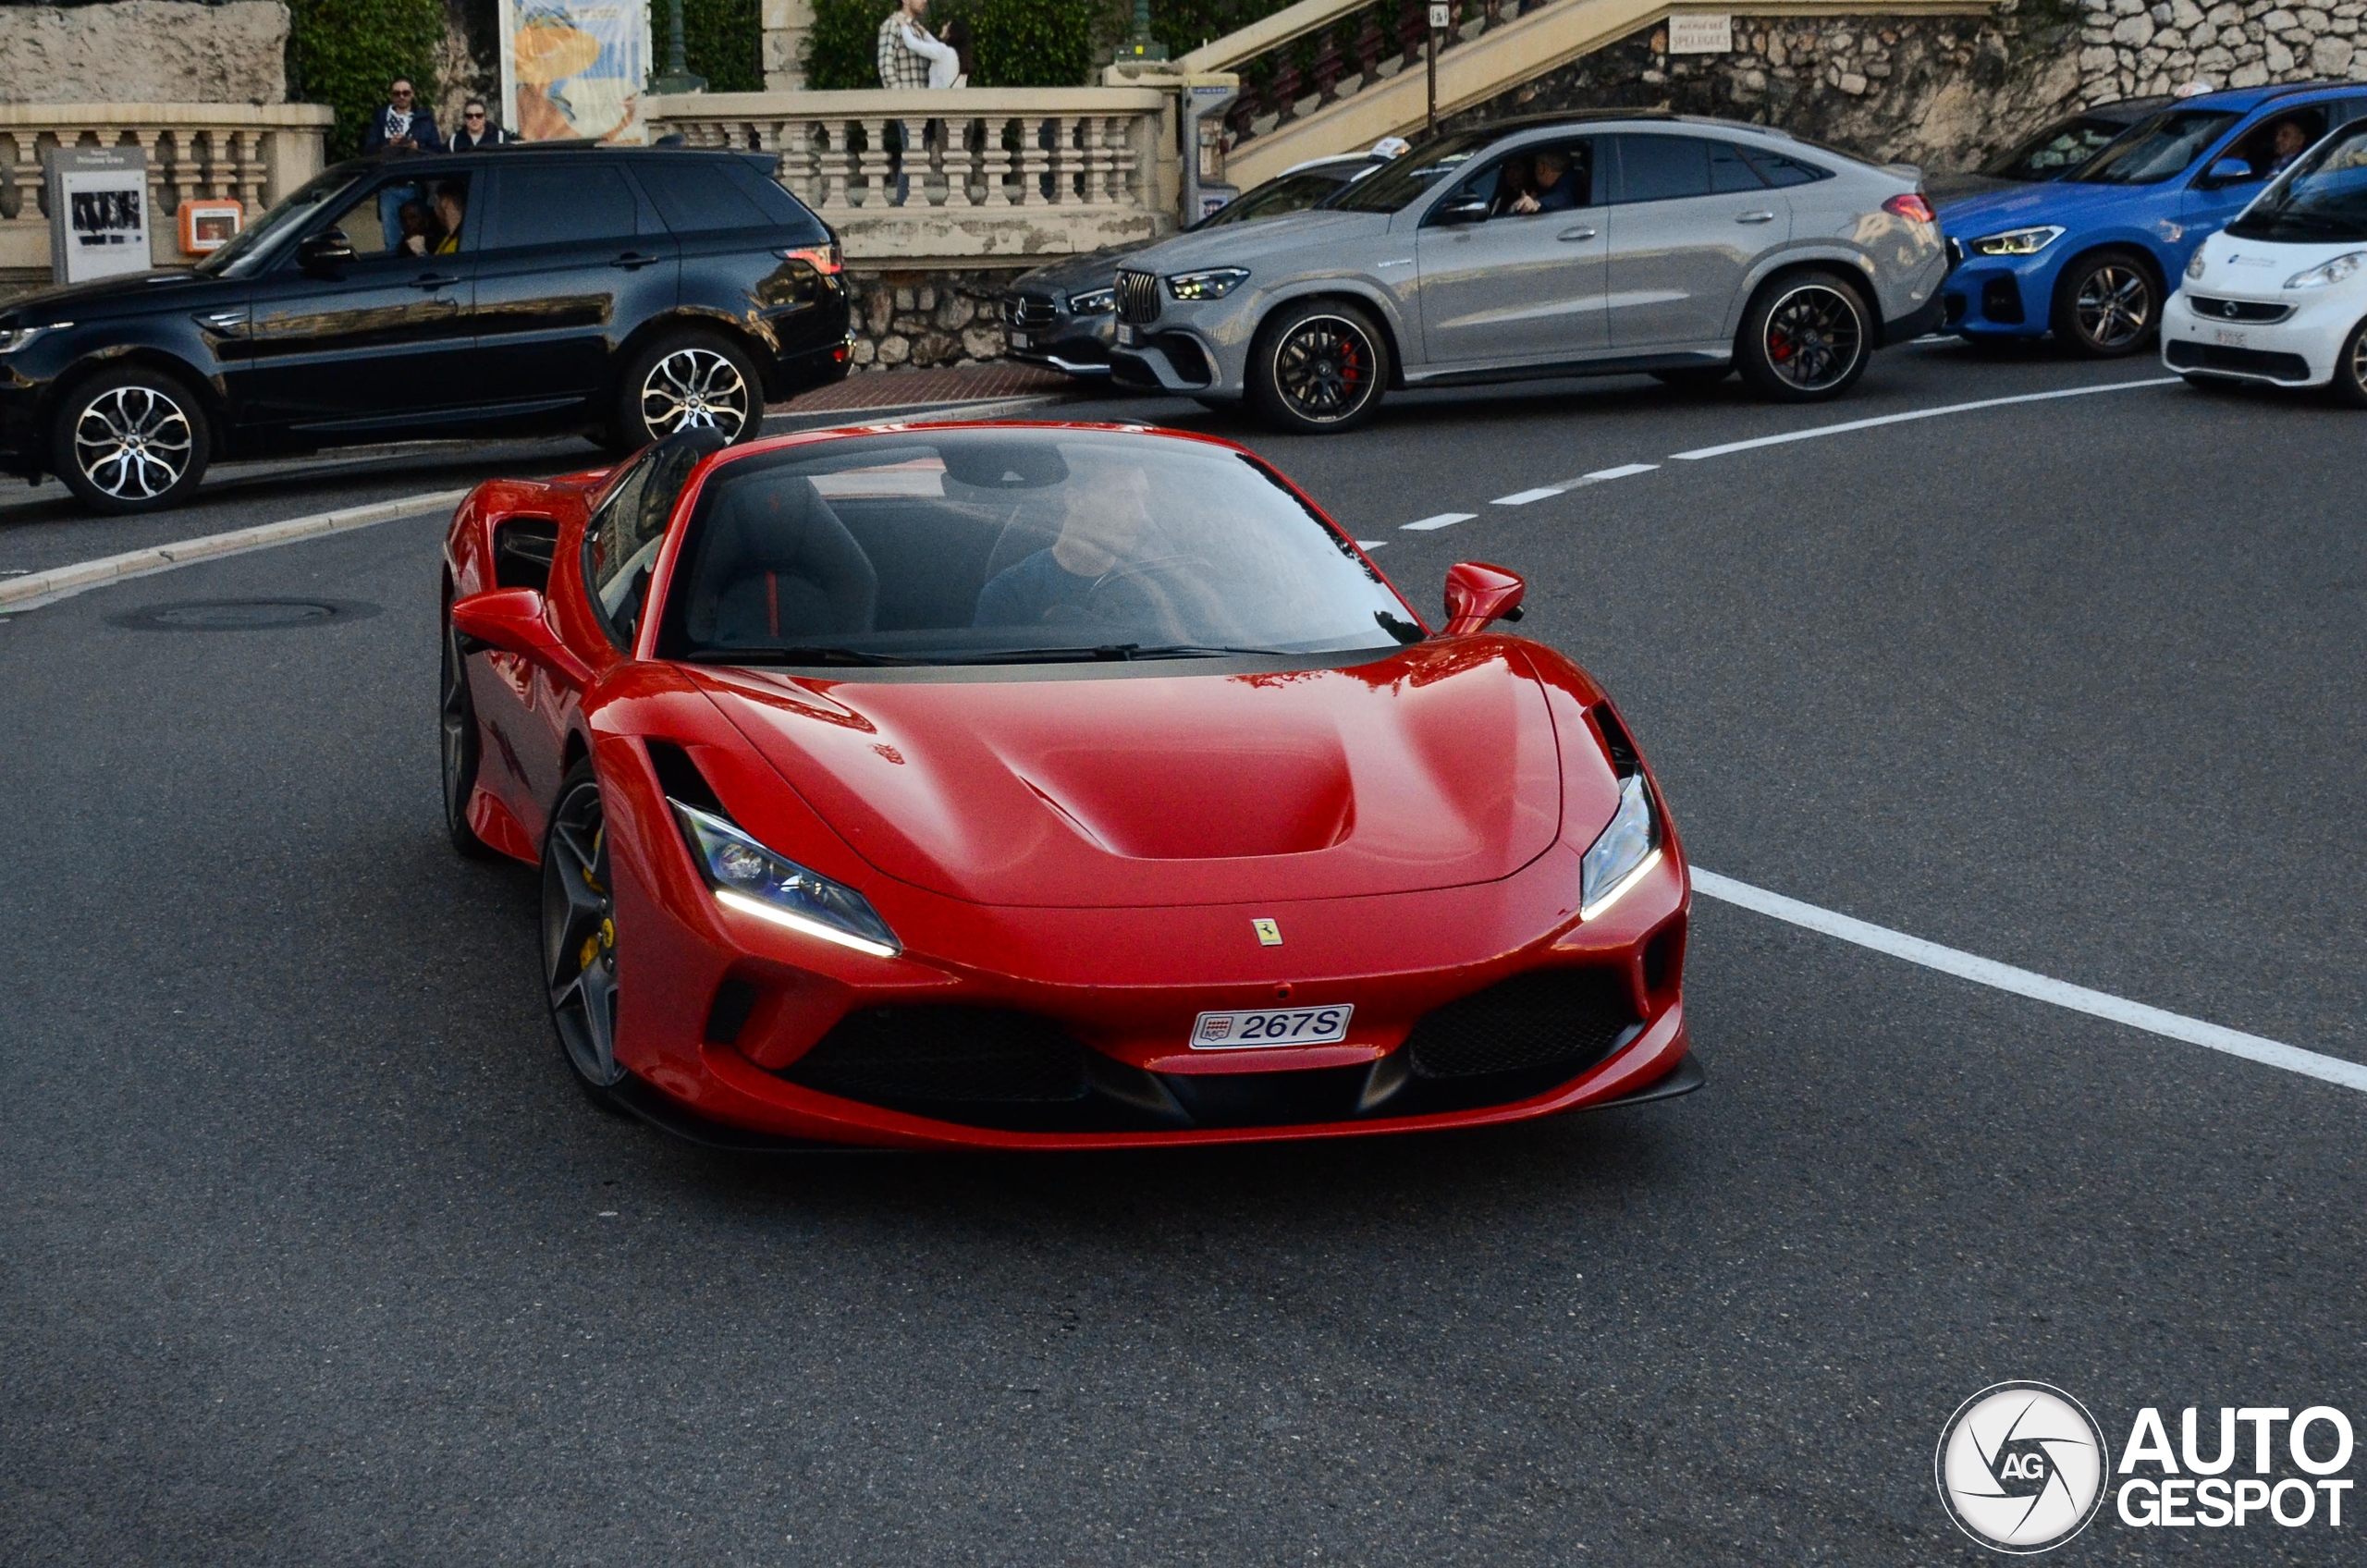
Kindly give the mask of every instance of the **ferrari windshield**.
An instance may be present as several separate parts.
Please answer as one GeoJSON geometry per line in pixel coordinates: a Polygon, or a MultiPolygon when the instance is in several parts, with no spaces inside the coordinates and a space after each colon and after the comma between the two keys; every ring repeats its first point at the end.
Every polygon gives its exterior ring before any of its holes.
{"type": "Polygon", "coordinates": [[[919,429],[800,447],[721,463],[703,487],[672,573],[658,639],[658,656],[707,662],[821,665],[1024,663],[1391,650],[1422,635],[1407,608],[1357,554],[1269,472],[1245,454],[1196,441],[1121,432],[919,429]]]}
{"type": "Polygon", "coordinates": [[[2237,239],[2312,243],[2346,243],[2367,240],[2367,122],[2357,122],[2304,155],[2281,179],[2268,189],[2235,221],[2228,224],[2225,232],[2237,239]]]}

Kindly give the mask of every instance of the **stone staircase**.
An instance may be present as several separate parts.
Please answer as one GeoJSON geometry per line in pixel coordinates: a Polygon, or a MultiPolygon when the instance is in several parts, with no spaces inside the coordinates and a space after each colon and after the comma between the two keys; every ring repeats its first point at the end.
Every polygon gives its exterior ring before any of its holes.
{"type": "MultiPolygon", "coordinates": [[[[1362,148],[1385,136],[1419,134],[1429,108],[1424,48],[1429,31],[1428,0],[1304,0],[1187,55],[1177,64],[1186,71],[1233,71],[1242,77],[1242,92],[1226,116],[1226,179],[1245,190],[1306,160],[1362,148]]],[[[1723,14],[1661,0],[1455,0],[1457,22],[1443,35],[1438,59],[1437,113],[1442,117],[1484,104],[1562,66],[1680,14],[1723,14]]],[[[1735,14],[1756,19],[1986,14],[1993,0],[1758,0],[1735,14]]]]}

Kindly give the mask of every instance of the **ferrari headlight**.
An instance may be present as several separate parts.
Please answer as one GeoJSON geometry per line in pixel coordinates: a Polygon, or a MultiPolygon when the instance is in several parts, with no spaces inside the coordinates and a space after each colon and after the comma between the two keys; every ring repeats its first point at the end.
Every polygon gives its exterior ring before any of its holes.
{"type": "Polygon", "coordinates": [[[1069,295],[1069,310],[1073,315],[1092,315],[1110,312],[1114,308],[1114,288],[1104,288],[1098,289],[1069,295]]]}
{"type": "Polygon", "coordinates": [[[1220,268],[1170,276],[1166,280],[1171,296],[1178,301],[1192,302],[1222,299],[1249,277],[1249,271],[1240,268],[1220,268]]]}
{"type": "Polygon", "coordinates": [[[2184,270],[2184,276],[2189,280],[2201,280],[2206,270],[2206,255],[2204,248],[2198,247],[2184,270]]]}
{"type": "Polygon", "coordinates": [[[2301,289],[2322,288],[2341,282],[2355,274],[2367,260],[2367,251],[2353,251],[2337,256],[2317,266],[2295,275],[2287,279],[2283,287],[2288,289],[2301,289]]]}
{"type": "Polygon", "coordinates": [[[1993,256],[2027,256],[2038,253],[2067,231],[2058,226],[2040,226],[2005,231],[1975,239],[1968,243],[1968,249],[1979,254],[1993,256]]]}
{"type": "Polygon", "coordinates": [[[718,903],[818,938],[881,957],[894,956],[901,949],[897,938],[860,893],[775,853],[726,819],[668,799],[697,862],[718,903]]]}
{"type": "Polygon", "coordinates": [[[1603,913],[1639,880],[1660,860],[1656,826],[1645,780],[1640,773],[1628,776],[1621,785],[1619,805],[1612,820],[1581,858],[1581,920],[1591,919],[1603,913]]]}

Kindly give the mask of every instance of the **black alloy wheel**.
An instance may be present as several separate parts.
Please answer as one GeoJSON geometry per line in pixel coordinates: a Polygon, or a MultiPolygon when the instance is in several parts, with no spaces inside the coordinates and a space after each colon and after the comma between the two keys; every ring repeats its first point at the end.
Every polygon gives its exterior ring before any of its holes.
{"type": "Polygon", "coordinates": [[[570,770],[559,791],[544,846],[541,925],[543,969],[553,1021],[566,1061],[580,1084],[595,1103],[612,1107],[612,1092],[627,1074],[616,1060],[615,1045],[618,1017],[617,937],[603,805],[597,778],[587,760],[570,770]]]}
{"type": "Polygon", "coordinates": [[[1258,410],[1279,428],[1298,433],[1336,433],[1355,428],[1367,419],[1381,399],[1391,373],[1383,335],[1361,311],[1347,305],[1320,302],[1284,311],[1260,332],[1251,358],[1248,391],[1258,410]]]}
{"type": "Polygon", "coordinates": [[[2067,268],[2057,288],[2051,325],[2055,333],[2077,355],[2086,358],[2121,358],[2140,350],[2156,327],[2161,289],[2148,265],[2131,251],[2105,251],[2079,260],[2067,268]]]}
{"type": "Polygon", "coordinates": [[[485,858],[493,852],[468,824],[467,808],[476,782],[481,757],[481,740],[458,633],[448,620],[448,604],[444,630],[440,683],[439,745],[446,824],[452,848],[468,858],[485,858]]]}
{"type": "Polygon", "coordinates": [[[107,372],[71,389],[59,404],[52,433],[52,465],[74,494],[93,510],[119,514],[160,509],[183,500],[201,480],[210,459],[210,427],[195,395],[170,376],[142,366],[107,372]]]}
{"type": "Polygon", "coordinates": [[[1812,272],[1778,278],[1764,288],[1747,312],[1737,345],[1737,358],[1747,380],[1761,394],[1783,401],[1815,401],[1840,396],[1861,375],[1870,357],[1873,335],[1868,304],[1854,287],[1833,273],[1812,272]]]}
{"type": "Polygon", "coordinates": [[[746,349],[718,335],[702,332],[671,334],[656,340],[635,356],[620,384],[614,421],[617,446],[632,451],[687,429],[714,429],[732,445],[755,438],[764,418],[764,391],[760,371],[746,349]]]}
{"type": "Polygon", "coordinates": [[[2367,321],[2363,321],[2352,329],[2336,359],[2329,390],[2339,402],[2354,407],[2367,407],[2367,321]]]}

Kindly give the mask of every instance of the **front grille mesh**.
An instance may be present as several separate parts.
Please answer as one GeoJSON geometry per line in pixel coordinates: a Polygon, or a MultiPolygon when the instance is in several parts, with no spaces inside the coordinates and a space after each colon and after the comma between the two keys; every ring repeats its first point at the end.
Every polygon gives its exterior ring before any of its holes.
{"type": "Polygon", "coordinates": [[[2293,313],[2294,307],[2286,303],[2240,300],[2190,295],[2188,300],[2191,310],[2198,315],[2215,320],[2263,324],[2281,322],[2293,313]]]}
{"type": "Polygon", "coordinates": [[[2280,381],[2303,382],[2311,374],[2306,361],[2299,355],[2174,339],[2167,345],[2166,359],[2173,369],[2197,369],[2254,375],[2280,381]]]}
{"type": "Polygon", "coordinates": [[[1432,1080],[1459,1079],[1552,1068],[1570,1076],[1610,1055],[1637,1021],[1625,979],[1613,970],[1573,968],[1529,972],[1432,1011],[1418,1023],[1404,1047],[1417,1077],[1432,1080]]]}
{"type": "Polygon", "coordinates": [[[1121,321],[1132,325],[1145,325],[1157,321],[1160,313],[1158,277],[1150,274],[1120,270],[1115,287],[1117,312],[1121,321]]]}
{"type": "Polygon", "coordinates": [[[1081,1100],[1086,1093],[1085,1048],[1048,1020],[1013,1011],[974,1007],[869,1008],[850,1014],[780,1075],[806,1088],[866,1103],[891,1105],[939,1102],[1054,1104],[1081,1100]]]}

